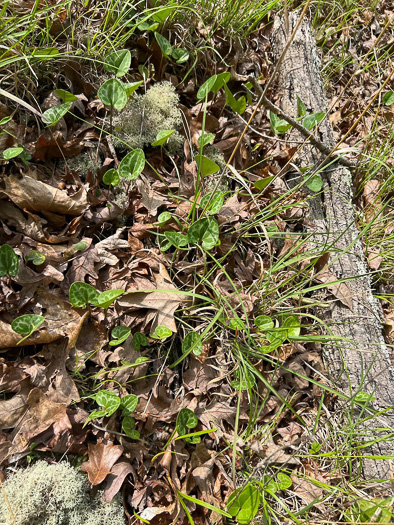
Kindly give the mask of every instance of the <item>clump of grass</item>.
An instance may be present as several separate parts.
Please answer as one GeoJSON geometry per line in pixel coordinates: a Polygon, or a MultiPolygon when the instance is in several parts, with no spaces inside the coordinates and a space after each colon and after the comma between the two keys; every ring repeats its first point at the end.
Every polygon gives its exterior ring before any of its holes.
{"type": "Polygon", "coordinates": [[[179,97],[173,85],[169,82],[160,82],[151,87],[144,95],[136,95],[128,104],[120,114],[114,117],[115,134],[120,140],[113,141],[117,147],[124,148],[126,143],[132,148],[143,148],[152,144],[156,139],[158,132],[168,130],[176,130],[168,141],[167,146],[168,150],[172,153],[180,152],[184,143],[184,139],[179,132],[182,124],[182,115],[179,106],[179,97]]]}
{"type": "Polygon", "coordinates": [[[73,525],[124,525],[123,510],[118,499],[114,499],[111,504],[104,503],[100,491],[92,497],[86,477],[66,463],[50,464],[40,461],[26,469],[21,469],[12,474],[3,485],[13,516],[10,515],[10,510],[3,492],[0,492],[0,521],[10,525],[60,525],[64,524],[73,525]]]}

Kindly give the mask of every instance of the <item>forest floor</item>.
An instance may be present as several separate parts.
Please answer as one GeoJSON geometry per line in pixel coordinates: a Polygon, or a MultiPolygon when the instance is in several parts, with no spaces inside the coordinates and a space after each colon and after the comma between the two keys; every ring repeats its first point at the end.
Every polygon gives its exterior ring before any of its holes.
{"type": "MultiPolygon", "coordinates": [[[[327,270],[327,252],[311,255],[304,231],[310,195],[322,190],[321,176],[300,172],[290,126],[261,106],[251,76],[264,88],[269,80],[268,98],[279,105],[270,38],[274,17],[287,15],[281,2],[193,0],[143,3],[113,0],[38,2],[22,0],[1,4],[0,33],[0,185],[0,295],[1,396],[0,401],[0,475],[6,491],[8,474],[41,458],[52,463],[67,461],[87,474],[90,484],[103,490],[106,501],[121,493],[127,524],[158,524],[391,522],[393,498],[361,476],[362,437],[351,415],[355,406],[367,403],[362,391],[349,401],[328,375],[323,359],[328,330],[317,313],[335,301],[350,302],[348,285],[327,270]],[[294,189],[293,178],[305,176],[305,187],[294,189]]],[[[393,69],[394,23],[390,1],[311,1],[306,14],[321,56],[321,73],[330,108],[329,119],[338,141],[351,130],[340,150],[353,162],[354,202],[376,297],[381,301],[386,316],[385,335],[390,349],[394,339],[394,156],[394,78],[381,90],[393,69]],[[378,91],[375,102],[363,113],[378,91]]],[[[305,128],[313,129],[321,114],[309,115],[299,98],[298,115],[305,128]]],[[[300,13],[303,4],[288,6],[300,13]]]]}

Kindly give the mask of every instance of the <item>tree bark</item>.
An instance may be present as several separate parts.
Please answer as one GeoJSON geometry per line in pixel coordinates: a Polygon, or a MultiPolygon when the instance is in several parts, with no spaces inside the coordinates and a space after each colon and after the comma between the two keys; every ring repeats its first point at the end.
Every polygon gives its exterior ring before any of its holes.
{"type": "MultiPolygon", "coordinates": [[[[307,230],[312,236],[312,243],[322,250],[325,245],[330,252],[329,269],[339,279],[351,279],[346,282],[351,294],[352,309],[336,299],[329,308],[319,314],[329,326],[334,336],[339,336],[351,341],[341,341],[337,344],[327,344],[324,349],[324,357],[330,377],[337,387],[353,398],[353,421],[363,443],[373,441],[367,447],[361,448],[363,476],[368,479],[386,479],[393,476],[394,471],[392,459],[378,459],[367,456],[393,456],[394,412],[392,408],[394,404],[394,370],[390,352],[385,342],[382,330],[383,312],[380,304],[373,295],[360,234],[357,228],[355,210],[352,204],[353,197],[351,172],[336,162],[319,174],[323,177],[324,191],[308,200],[310,205],[307,230]],[[377,411],[390,410],[363,423],[357,424],[359,418],[364,419],[373,413],[369,410],[360,412],[354,404],[354,397],[359,392],[366,392],[376,398],[370,405],[377,411]]],[[[305,105],[308,113],[327,112],[327,104],[320,77],[320,62],[314,40],[307,22],[303,21],[280,67],[278,83],[281,97],[281,108],[290,116],[297,117],[297,94],[305,105]]],[[[327,157],[313,145],[308,143],[298,155],[297,162],[302,166],[319,166],[327,157]]],[[[283,20],[276,20],[272,36],[272,45],[276,61],[280,57],[288,38],[283,20]]],[[[320,124],[317,134],[320,141],[331,149],[336,145],[328,118],[320,124]]],[[[289,35],[298,21],[293,12],[289,18],[289,35]]],[[[291,130],[291,139],[302,140],[298,130],[291,130]]]]}

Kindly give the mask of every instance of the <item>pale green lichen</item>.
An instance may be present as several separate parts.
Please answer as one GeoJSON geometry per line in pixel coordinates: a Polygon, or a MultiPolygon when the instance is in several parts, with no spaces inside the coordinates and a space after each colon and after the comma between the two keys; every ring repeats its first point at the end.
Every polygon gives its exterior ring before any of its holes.
{"type": "MultiPolygon", "coordinates": [[[[125,525],[122,506],[116,497],[111,504],[104,503],[102,499],[102,491],[92,496],[86,476],[78,472],[71,466],[66,463],[50,464],[40,461],[26,469],[20,469],[10,475],[4,484],[4,488],[17,525],[125,525]]],[[[3,492],[0,492],[0,524],[13,525],[14,521],[11,516],[3,492]]]]}
{"type": "Polygon", "coordinates": [[[113,120],[114,128],[114,134],[119,140],[114,139],[114,143],[119,149],[134,148],[144,148],[151,145],[156,139],[158,132],[168,130],[176,130],[169,140],[165,147],[172,153],[180,153],[182,150],[184,139],[179,132],[182,125],[182,115],[179,105],[179,97],[173,85],[169,82],[160,82],[151,87],[144,95],[135,95],[126,106],[122,112],[115,116],[113,120]]]}

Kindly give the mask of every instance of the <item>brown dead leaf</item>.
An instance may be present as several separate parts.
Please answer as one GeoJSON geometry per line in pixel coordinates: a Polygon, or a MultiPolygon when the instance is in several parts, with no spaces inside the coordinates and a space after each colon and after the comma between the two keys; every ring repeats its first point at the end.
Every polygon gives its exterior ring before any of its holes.
{"type": "Polygon", "coordinates": [[[101,483],[110,473],[113,466],[122,454],[124,449],[120,446],[116,446],[109,442],[108,444],[100,443],[94,444],[88,443],[88,461],[83,463],[80,470],[87,472],[89,481],[93,486],[101,483]]]}
{"type": "Polygon", "coordinates": [[[26,402],[26,410],[18,424],[15,428],[12,435],[14,437],[13,442],[14,446],[13,453],[18,452],[22,452],[28,445],[31,440],[43,432],[47,430],[53,425],[53,435],[60,436],[63,432],[71,429],[71,424],[67,414],[67,407],[62,404],[55,403],[48,398],[40,388],[35,388],[29,392],[26,402]]]}
{"type": "Polygon", "coordinates": [[[67,192],[54,187],[26,175],[19,176],[15,175],[10,175],[5,180],[5,192],[14,203],[22,209],[34,211],[38,212],[47,211],[63,214],[75,215],[76,216],[81,214],[88,208],[87,192],[84,187],[80,188],[74,195],[69,196],[67,192]]]}
{"type": "Polygon", "coordinates": [[[114,497],[120,490],[125,479],[129,474],[133,474],[133,468],[129,462],[125,461],[121,461],[113,466],[110,473],[107,478],[106,485],[103,495],[103,500],[108,503],[110,503],[114,497]]]}
{"type": "Polygon", "coordinates": [[[301,478],[293,474],[290,476],[293,482],[293,489],[296,494],[308,505],[315,499],[321,497],[323,493],[323,490],[312,482],[306,479],[301,478]]]}
{"type": "Polygon", "coordinates": [[[26,410],[26,403],[27,397],[31,389],[31,387],[29,379],[24,379],[19,386],[20,389],[18,393],[9,399],[3,400],[0,401],[0,430],[10,429],[15,427],[18,421],[26,410]]]}
{"type": "Polygon", "coordinates": [[[154,318],[152,324],[152,332],[158,326],[167,326],[172,332],[176,332],[177,330],[174,318],[174,313],[181,303],[188,301],[188,297],[179,292],[177,288],[172,283],[167,271],[164,266],[160,263],[159,268],[160,273],[154,273],[157,291],[128,291],[118,300],[118,304],[125,309],[140,309],[142,308],[154,311],[154,318]]]}
{"type": "Polygon", "coordinates": [[[350,309],[352,309],[353,305],[352,293],[348,285],[344,282],[334,282],[339,280],[328,268],[323,271],[318,273],[314,278],[314,280],[326,285],[327,289],[340,301],[346,306],[350,309]]]}
{"type": "MultiPolygon", "coordinates": [[[[74,340],[79,332],[82,323],[86,315],[82,317],[72,308],[68,302],[62,300],[55,295],[40,289],[37,292],[35,309],[35,313],[44,314],[45,322],[39,330],[33,333],[31,337],[24,341],[24,345],[33,345],[50,343],[64,336],[68,336],[71,342],[74,340]]],[[[4,348],[15,347],[22,337],[11,329],[11,325],[0,320],[0,348],[4,348]]]]}
{"type": "Polygon", "coordinates": [[[80,136],[68,141],[64,141],[62,135],[61,131],[56,131],[47,137],[45,134],[41,134],[34,146],[33,159],[44,161],[53,158],[57,158],[72,157],[78,155],[84,149],[84,137],[80,136]]]}

